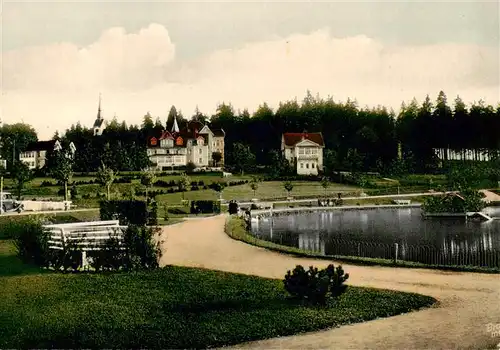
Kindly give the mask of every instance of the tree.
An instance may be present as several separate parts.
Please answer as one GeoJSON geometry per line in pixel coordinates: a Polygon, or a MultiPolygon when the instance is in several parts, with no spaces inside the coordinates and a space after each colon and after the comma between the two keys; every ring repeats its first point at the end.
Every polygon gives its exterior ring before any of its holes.
{"type": "Polygon", "coordinates": [[[226,185],[224,182],[216,182],[218,183],[214,183],[209,187],[219,194],[218,195],[220,199],[222,196],[222,192],[226,185]]]}
{"type": "Polygon", "coordinates": [[[185,174],[183,174],[180,179],[179,179],[177,184],[179,189],[182,193],[182,199],[184,202],[185,198],[184,193],[187,189],[191,182],[190,177],[185,174]]]}
{"type": "Polygon", "coordinates": [[[196,165],[191,161],[186,164],[186,172],[189,173],[193,173],[196,168],[196,165]]]}
{"type": "Polygon", "coordinates": [[[283,184],[284,189],[287,191],[287,195],[288,197],[290,196],[290,192],[293,190],[294,186],[292,182],[290,181],[285,181],[283,184]]]}
{"type": "Polygon", "coordinates": [[[323,188],[325,192],[325,199],[327,196],[326,191],[327,193],[327,189],[330,185],[330,182],[328,178],[327,177],[323,177],[321,181],[321,185],[323,188]]]}
{"type": "Polygon", "coordinates": [[[254,176],[251,181],[250,184],[251,189],[253,190],[253,195],[255,199],[256,193],[257,188],[258,190],[260,179],[254,176]]]}
{"type": "Polygon", "coordinates": [[[28,165],[23,162],[16,160],[12,167],[11,173],[12,177],[16,184],[17,196],[19,200],[21,197],[21,193],[23,189],[25,184],[29,182],[33,179],[33,172],[29,169],[28,165]]]}
{"type": "Polygon", "coordinates": [[[37,133],[31,125],[20,123],[14,124],[5,124],[0,127],[0,138],[1,142],[0,149],[0,159],[13,160],[7,163],[12,166],[14,166],[15,160],[19,159],[19,153],[25,150],[29,143],[38,141],[37,133]]]}
{"type": "Polygon", "coordinates": [[[142,129],[146,131],[150,131],[153,130],[155,125],[151,116],[149,112],[147,112],[147,113],[143,118],[142,129]]]}
{"type": "Polygon", "coordinates": [[[110,168],[106,167],[103,163],[97,174],[97,179],[98,183],[99,183],[106,188],[107,194],[107,200],[110,200],[110,190],[111,186],[115,179],[115,175],[113,170],[110,168]]]}
{"type": "Polygon", "coordinates": [[[212,153],[212,159],[214,163],[214,166],[217,166],[222,159],[222,155],[221,152],[216,151],[212,153]]]}
{"type": "Polygon", "coordinates": [[[148,199],[148,189],[153,186],[153,185],[156,181],[156,176],[154,172],[152,171],[147,171],[142,175],[141,179],[141,183],[144,187],[145,185],[146,198],[146,202],[148,199]]]}
{"type": "Polygon", "coordinates": [[[243,176],[244,171],[249,169],[253,165],[255,161],[255,155],[251,151],[248,145],[246,145],[239,143],[235,143],[233,147],[232,154],[232,164],[235,169],[235,171],[240,172],[243,176]]]}
{"type": "Polygon", "coordinates": [[[57,180],[63,183],[64,187],[64,200],[67,201],[68,199],[68,184],[71,179],[73,175],[73,170],[74,158],[72,152],[66,149],[58,151],[54,151],[53,157],[53,163],[50,169],[51,176],[57,180]]]}

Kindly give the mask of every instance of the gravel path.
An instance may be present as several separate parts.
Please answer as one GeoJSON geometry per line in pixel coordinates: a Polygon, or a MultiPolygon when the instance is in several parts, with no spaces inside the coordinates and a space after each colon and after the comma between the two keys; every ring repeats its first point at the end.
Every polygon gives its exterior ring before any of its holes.
{"type": "MultiPolygon", "coordinates": [[[[287,349],[479,349],[494,348],[500,341],[500,335],[493,336],[486,327],[489,323],[500,326],[500,275],[471,273],[447,272],[433,270],[359,266],[343,264],[345,271],[350,274],[349,285],[381,288],[419,293],[435,297],[439,302],[436,306],[417,312],[316,332],[242,344],[236,347],[267,349],[276,348],[287,349]]],[[[295,264],[322,266],[326,266],[328,261],[297,258],[273,252],[230,239],[223,231],[225,216],[221,216],[186,221],[163,229],[164,250],[161,265],[175,265],[197,267],[282,279],[287,270],[294,268],[295,264]]]]}

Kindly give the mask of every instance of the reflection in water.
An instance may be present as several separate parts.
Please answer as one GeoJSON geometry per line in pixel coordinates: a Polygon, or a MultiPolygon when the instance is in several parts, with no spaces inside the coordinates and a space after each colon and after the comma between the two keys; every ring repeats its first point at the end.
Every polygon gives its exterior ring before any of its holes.
{"type": "MultiPolygon", "coordinates": [[[[416,246],[425,246],[435,249],[439,249],[445,257],[465,252],[477,252],[500,251],[500,220],[478,223],[458,218],[444,219],[422,219],[420,208],[399,208],[395,209],[377,208],[365,210],[328,211],[309,213],[295,213],[283,216],[275,216],[266,221],[252,221],[252,231],[264,239],[322,253],[329,250],[332,244],[332,239],[341,239],[347,241],[356,241],[392,244],[399,243],[399,251],[403,258],[415,250],[416,246]]],[[[488,208],[484,211],[493,217],[500,217],[500,208],[488,208]]]]}
{"type": "Polygon", "coordinates": [[[313,252],[316,252],[324,255],[325,253],[325,243],[320,237],[320,235],[319,230],[315,235],[301,234],[299,234],[299,248],[305,250],[313,252]]]}

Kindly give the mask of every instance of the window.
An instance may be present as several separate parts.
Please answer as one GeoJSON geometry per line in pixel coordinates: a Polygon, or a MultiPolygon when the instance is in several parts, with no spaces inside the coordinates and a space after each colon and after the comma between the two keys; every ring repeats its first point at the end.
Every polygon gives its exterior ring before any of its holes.
{"type": "Polygon", "coordinates": [[[306,148],[305,153],[306,155],[310,155],[311,153],[311,149],[310,148],[306,148]]]}
{"type": "Polygon", "coordinates": [[[304,168],[304,163],[300,163],[300,168],[304,168]]]}
{"type": "Polygon", "coordinates": [[[317,149],[316,148],[312,148],[311,150],[311,154],[316,155],[317,153],[317,149]]]}
{"type": "Polygon", "coordinates": [[[200,156],[202,153],[202,149],[200,147],[199,152],[200,156]]]}
{"type": "Polygon", "coordinates": [[[309,169],[309,163],[306,163],[306,168],[309,169]]]}
{"type": "Polygon", "coordinates": [[[199,162],[201,165],[202,161],[202,158],[199,158],[199,162]]]}
{"type": "Polygon", "coordinates": [[[305,154],[305,150],[303,148],[299,148],[299,155],[304,155],[305,154]]]}
{"type": "Polygon", "coordinates": [[[313,168],[315,168],[315,164],[313,163],[311,163],[311,168],[315,169],[313,168]]]}

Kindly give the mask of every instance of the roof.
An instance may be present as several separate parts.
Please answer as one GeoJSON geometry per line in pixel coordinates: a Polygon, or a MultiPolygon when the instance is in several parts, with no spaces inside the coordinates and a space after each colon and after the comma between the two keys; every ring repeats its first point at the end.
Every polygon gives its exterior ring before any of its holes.
{"type": "Polygon", "coordinates": [[[324,146],[324,143],[323,138],[321,133],[309,133],[306,132],[302,133],[284,133],[283,136],[284,141],[286,146],[295,146],[295,145],[303,140],[309,140],[320,145],[320,146],[324,146]]]}
{"type": "Polygon", "coordinates": [[[95,120],[93,127],[96,128],[100,128],[102,125],[104,121],[104,119],[99,119],[99,118],[95,120]]]}
{"type": "Polygon", "coordinates": [[[216,129],[212,130],[212,131],[215,137],[224,137],[225,135],[225,133],[223,129],[216,129]]]}
{"type": "Polygon", "coordinates": [[[46,151],[53,150],[56,141],[55,140],[52,140],[48,141],[41,141],[35,142],[28,144],[28,145],[24,151],[24,152],[35,151],[46,151]]]}
{"type": "Polygon", "coordinates": [[[171,139],[173,140],[174,138],[170,132],[168,131],[162,131],[162,133],[160,137],[157,139],[162,140],[167,139],[171,139]]]}

